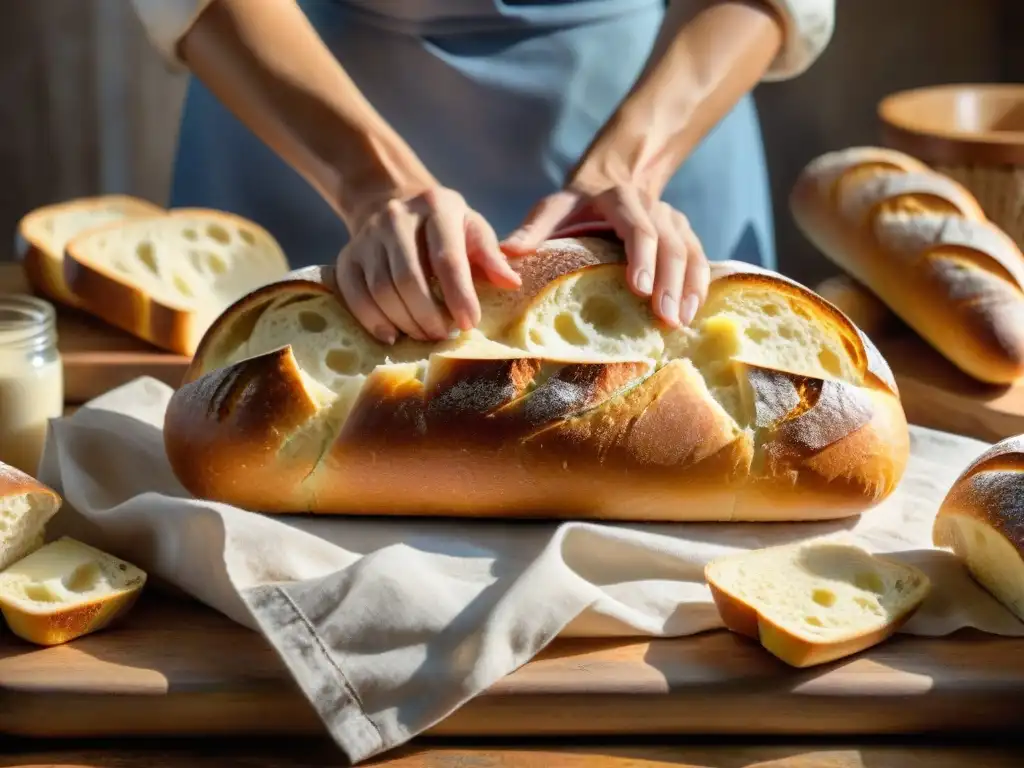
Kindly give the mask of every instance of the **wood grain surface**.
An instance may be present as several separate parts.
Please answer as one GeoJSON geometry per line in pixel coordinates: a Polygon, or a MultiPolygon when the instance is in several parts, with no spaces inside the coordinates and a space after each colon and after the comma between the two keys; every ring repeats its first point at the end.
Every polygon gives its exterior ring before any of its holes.
{"type": "MultiPolygon", "coordinates": [[[[376,768],[876,768],[1019,768],[1022,745],[992,746],[926,746],[919,739],[915,744],[877,745],[840,744],[790,745],[657,743],[523,744],[464,745],[447,742],[419,742],[362,764],[376,768]]],[[[93,746],[23,746],[0,755],[2,768],[41,768],[45,766],[75,766],[79,768],[213,768],[324,768],[347,765],[344,758],[334,746],[322,740],[257,741],[209,740],[198,743],[125,744],[93,746]]]]}
{"type": "MultiPolygon", "coordinates": [[[[509,736],[684,734],[856,735],[1018,730],[1024,703],[1024,640],[1004,639],[967,632],[935,639],[901,636],[860,656],[815,670],[794,671],[751,642],[720,630],[689,638],[652,641],[560,641],[442,722],[430,733],[441,736],[509,736]]],[[[139,735],[323,734],[320,722],[261,637],[196,604],[150,592],[121,626],[59,648],[37,649],[4,634],[0,646],[0,733],[29,737],[97,737],[139,735]]]]}
{"type": "MultiPolygon", "coordinates": [[[[147,343],[82,312],[57,305],[58,317],[58,344],[64,364],[65,401],[72,404],[83,403],[140,376],[151,376],[174,387],[180,381],[188,364],[188,358],[163,351],[147,343]]],[[[29,291],[19,264],[0,264],[0,293],[17,293],[29,291]]]]}

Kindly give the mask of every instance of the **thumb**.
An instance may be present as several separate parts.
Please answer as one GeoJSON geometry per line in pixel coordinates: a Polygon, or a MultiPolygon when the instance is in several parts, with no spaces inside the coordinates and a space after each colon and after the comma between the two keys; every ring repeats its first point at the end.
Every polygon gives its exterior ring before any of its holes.
{"type": "Polygon", "coordinates": [[[567,191],[560,191],[541,200],[531,211],[521,225],[502,242],[501,247],[508,252],[519,255],[535,250],[541,243],[548,239],[561,223],[573,214],[580,202],[578,195],[567,191]]]}

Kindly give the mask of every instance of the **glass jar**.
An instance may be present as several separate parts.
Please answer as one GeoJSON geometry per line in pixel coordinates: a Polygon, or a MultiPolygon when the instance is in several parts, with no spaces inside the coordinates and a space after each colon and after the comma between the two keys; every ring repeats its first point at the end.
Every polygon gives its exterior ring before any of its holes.
{"type": "Polygon", "coordinates": [[[0,295],[0,460],[33,476],[37,475],[49,419],[63,415],[64,399],[63,364],[57,346],[56,314],[53,306],[44,300],[28,295],[0,295]]]}

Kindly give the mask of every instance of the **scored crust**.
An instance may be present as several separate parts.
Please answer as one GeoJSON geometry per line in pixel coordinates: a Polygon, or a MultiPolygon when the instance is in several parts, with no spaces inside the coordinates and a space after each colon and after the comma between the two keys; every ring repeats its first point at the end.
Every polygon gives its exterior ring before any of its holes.
{"type": "MultiPolygon", "coordinates": [[[[906,423],[890,369],[869,340],[839,311],[801,285],[770,272],[738,264],[713,264],[710,303],[759,292],[792,298],[813,323],[830,328],[850,359],[852,381],[756,367],[757,361],[709,358],[734,387],[755,392],[777,412],[741,423],[711,392],[705,374],[687,356],[671,359],[581,357],[457,339],[434,348],[425,361],[409,362],[398,348],[391,363],[371,369],[351,400],[330,402],[302,370],[290,345],[251,354],[243,343],[266,310],[313,297],[336,295],[331,268],[306,269],[254,292],[234,304],[210,327],[166,413],[165,442],[173,470],[192,493],[258,511],[352,514],[440,514],[697,520],[822,519],[856,514],[886,497],[901,477],[909,450],[906,423]]],[[[557,287],[584,274],[608,270],[624,275],[621,245],[585,238],[552,242],[512,265],[523,277],[523,289],[480,301],[489,308],[481,324],[493,339],[509,333],[557,287]]]]}
{"type": "Polygon", "coordinates": [[[986,217],[975,197],[962,185],[901,153],[867,147],[822,155],[808,165],[798,179],[790,196],[790,207],[800,230],[822,253],[879,297],[890,309],[955,365],[978,380],[996,384],[1012,383],[1024,374],[1024,257],[1012,240],[986,217]]]}

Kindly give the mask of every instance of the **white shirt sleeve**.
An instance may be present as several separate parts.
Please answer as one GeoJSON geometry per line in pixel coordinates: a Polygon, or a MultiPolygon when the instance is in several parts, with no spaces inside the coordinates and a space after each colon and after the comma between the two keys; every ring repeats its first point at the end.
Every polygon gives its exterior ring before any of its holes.
{"type": "Polygon", "coordinates": [[[178,43],[191,28],[201,13],[214,0],[131,0],[136,12],[142,23],[150,40],[171,66],[176,69],[185,68],[178,54],[178,43]]]}
{"type": "Polygon", "coordinates": [[[764,77],[764,81],[778,81],[793,78],[801,74],[813,64],[829,44],[833,33],[835,20],[835,0],[764,0],[779,14],[784,26],[784,39],[782,49],[764,77]]]}

